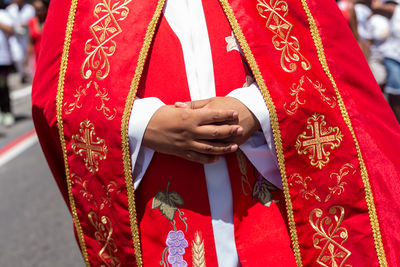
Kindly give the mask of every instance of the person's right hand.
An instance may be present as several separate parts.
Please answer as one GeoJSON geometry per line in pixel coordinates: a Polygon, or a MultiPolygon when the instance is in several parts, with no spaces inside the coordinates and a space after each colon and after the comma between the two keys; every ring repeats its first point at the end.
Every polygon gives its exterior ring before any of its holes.
{"type": "Polygon", "coordinates": [[[143,145],[161,153],[173,155],[202,164],[211,163],[217,160],[219,155],[235,152],[238,148],[237,144],[224,142],[224,140],[241,134],[243,130],[237,123],[238,113],[232,110],[202,109],[189,109],[177,108],[173,106],[163,106],[155,112],[146,129],[143,139],[143,145]]]}

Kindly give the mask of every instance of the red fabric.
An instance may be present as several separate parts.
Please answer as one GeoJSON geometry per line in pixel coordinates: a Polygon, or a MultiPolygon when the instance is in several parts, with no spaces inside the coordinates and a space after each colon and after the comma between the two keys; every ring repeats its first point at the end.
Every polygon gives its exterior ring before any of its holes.
{"type": "MultiPolygon", "coordinates": [[[[276,108],[283,141],[283,153],[287,179],[295,174],[312,178],[320,198],[310,197],[306,199],[298,184],[289,188],[303,264],[311,267],[324,256],[312,241],[316,232],[310,226],[310,220],[315,220],[310,211],[320,207],[323,216],[329,216],[329,212],[336,205],[343,207],[345,216],[341,226],[348,229],[348,239],[340,241],[352,254],[345,263],[355,266],[378,266],[356,150],[352,138],[338,106],[327,107],[313,88],[319,82],[326,88],[325,96],[332,99],[336,96],[330,81],[320,64],[309,28],[308,20],[300,1],[288,0],[288,14],[282,16],[293,25],[292,34],[299,42],[299,49],[312,67],[307,71],[297,62],[297,69],[287,73],[281,66],[282,50],[277,49],[272,41],[273,35],[256,7],[260,1],[230,0],[233,10],[251,49],[276,108]],[[295,147],[297,137],[306,129],[307,120],[314,113],[323,113],[329,126],[338,126],[345,135],[340,148],[331,153],[331,164],[320,170],[310,166],[307,156],[298,154],[295,147]],[[344,163],[351,164],[356,172],[343,178],[347,185],[341,195],[336,195],[325,201],[331,183],[335,181],[330,174],[337,172],[344,163]],[[289,90],[303,78],[306,89],[303,96],[307,103],[299,108],[295,117],[287,113],[285,104],[293,99],[289,90]]],[[[156,1],[129,3],[129,17],[119,22],[124,32],[113,39],[118,44],[114,54],[108,58],[111,66],[109,77],[94,78],[100,65],[95,65],[91,77],[85,78],[86,70],[81,72],[82,63],[88,55],[83,51],[92,36],[89,28],[97,19],[92,15],[96,2],[79,2],[73,31],[66,76],[64,82],[63,121],[70,175],[76,178],[71,186],[84,235],[90,262],[94,265],[121,263],[122,267],[135,262],[121,149],[121,118],[147,26],[154,12],[156,1]],[[98,173],[94,174],[87,170],[81,156],[75,154],[71,139],[81,130],[84,119],[89,119],[95,127],[96,135],[105,140],[108,148],[107,160],[100,162],[98,173]],[[76,89],[86,88],[80,111],[69,114],[64,109],[76,100],[76,89]],[[101,113],[97,90],[107,90],[109,113],[101,113]],[[104,243],[99,236],[105,228],[113,240],[104,243]],[[93,222],[88,216],[93,210],[100,221],[93,222]],[[110,121],[107,115],[116,114],[110,121]],[[116,251],[108,244],[116,244],[116,251]],[[90,194],[82,194],[86,189],[90,194]]],[[[389,266],[398,266],[399,256],[396,250],[400,243],[398,234],[399,206],[396,201],[400,196],[398,183],[400,160],[396,153],[400,148],[399,128],[376,84],[334,1],[308,1],[321,35],[328,63],[350,117],[369,175],[389,266]]],[[[55,1],[51,4],[42,42],[43,50],[36,74],[32,96],[34,121],[41,144],[53,173],[66,201],[68,201],[63,159],[56,121],[56,95],[60,65],[70,1],[55,1]]],[[[215,256],[210,227],[208,203],[201,206],[188,194],[190,171],[196,169],[201,175],[201,168],[163,155],[155,155],[154,162],[160,162],[159,167],[151,165],[138,192],[138,219],[141,226],[145,260],[156,264],[165,238],[158,235],[152,242],[152,229],[143,230],[155,219],[154,231],[167,231],[158,210],[152,209],[151,197],[159,190],[166,190],[166,181],[172,181],[171,190],[185,195],[185,214],[195,219],[189,234],[193,235],[195,229],[203,229],[208,259],[215,264],[215,256]],[[188,172],[174,176],[173,161],[188,172]],[[150,181],[160,176],[160,184],[150,181]],[[198,214],[190,212],[201,209],[198,214]]],[[[259,260],[271,261],[276,265],[277,257],[262,257],[270,253],[279,253],[267,245],[269,240],[259,238],[261,233],[276,238],[270,246],[280,247],[288,253],[287,239],[273,231],[263,232],[267,227],[282,229],[283,221],[279,219],[278,205],[271,205],[272,209],[265,209],[251,201],[247,202],[238,193],[240,173],[229,158],[235,209],[235,228],[236,242],[241,260],[249,266],[259,265],[259,260]],[[262,211],[274,213],[262,215],[262,211]]],[[[162,63],[163,49],[180,50],[175,36],[167,35],[171,28],[161,21],[140,86],[138,96],[160,96],[167,104],[189,99],[181,52],[170,59],[171,51],[162,63]]],[[[205,0],[204,4],[213,57],[217,95],[225,95],[232,89],[242,86],[246,72],[242,67],[239,54],[224,53],[222,36],[230,35],[226,21],[220,22],[222,11],[215,8],[216,2],[205,0]],[[230,66],[228,75],[225,67],[230,66]]],[[[204,179],[198,178],[195,188],[205,192],[204,179]]],[[[335,208],[331,221],[340,217],[335,208]]],[[[206,195],[202,192],[200,202],[206,202],[206,195]]],[[[285,264],[293,264],[289,255],[285,264]]],[[[334,244],[333,253],[340,252],[334,244]]],[[[189,248],[185,257],[192,255],[189,248]]],[[[287,69],[293,67],[283,62],[287,69]]]]}
{"type": "Polygon", "coordinates": [[[400,207],[398,200],[400,196],[400,158],[398,154],[400,147],[400,128],[393,113],[376,83],[370,70],[349,30],[337,34],[335,29],[340,28],[345,30],[346,22],[339,18],[337,9],[332,8],[327,2],[326,7],[315,3],[310,3],[313,13],[318,14],[316,18],[322,36],[328,62],[344,100],[354,127],[367,168],[373,190],[377,210],[387,256],[389,261],[389,266],[400,266],[400,254],[396,251],[400,246],[400,219],[399,215],[400,207]],[[327,18],[338,17],[335,25],[327,18]]]}
{"type": "MultiPolygon", "coordinates": [[[[218,265],[215,249],[211,217],[205,180],[203,166],[174,157],[156,153],[139,186],[136,195],[144,264],[150,266],[156,265],[162,260],[161,256],[166,246],[166,238],[169,231],[173,230],[171,224],[159,210],[151,208],[157,192],[165,192],[168,184],[170,192],[177,192],[182,198],[185,204],[178,209],[185,215],[188,228],[185,232],[185,226],[175,214],[176,230],[182,230],[189,243],[189,247],[185,251],[183,259],[190,265],[193,256],[190,245],[193,241],[196,232],[200,232],[205,244],[205,256],[206,264],[212,266],[218,265]]],[[[249,195],[244,195],[240,186],[240,171],[234,154],[227,159],[232,186],[235,218],[234,223],[236,240],[240,261],[243,266],[272,266],[279,262],[284,262],[288,266],[294,266],[293,255],[285,224],[281,214],[275,203],[269,208],[265,207],[249,195]],[[282,257],[287,260],[282,261],[282,257]]],[[[151,49],[142,80],[141,87],[138,93],[138,97],[157,97],[167,104],[172,104],[177,101],[189,101],[190,97],[186,77],[184,61],[179,41],[163,16],[162,17],[151,49]]],[[[246,79],[246,71],[238,51],[227,52],[225,37],[231,36],[231,30],[225,19],[221,8],[217,2],[204,1],[206,21],[208,25],[219,25],[219,27],[210,27],[209,32],[212,53],[217,96],[224,96],[234,89],[242,87],[246,79]],[[226,69],[226,65],[230,66],[228,73],[226,69]]],[[[247,161],[249,177],[249,185],[253,186],[256,182],[251,164],[247,161]]]]}
{"type": "MultiPolygon", "coordinates": [[[[318,219],[312,209],[320,208],[323,216],[328,216],[331,211],[339,218],[340,212],[336,206],[343,207],[344,216],[340,226],[348,232],[348,238],[338,239],[348,251],[334,245],[333,252],[349,256],[345,264],[376,266],[378,265],[364,188],[354,140],[343,118],[338,104],[332,107],[314,91],[315,85],[323,85],[325,97],[332,99],[336,97],[332,84],[321,65],[312,39],[307,16],[300,1],[279,2],[273,11],[282,16],[276,19],[276,23],[290,23],[289,40],[298,40],[298,50],[301,54],[298,58],[281,57],[281,52],[272,41],[275,28],[268,28],[270,23],[275,26],[274,18],[267,22],[272,10],[264,9],[266,18],[260,16],[260,9],[254,8],[256,1],[239,1],[231,0],[231,4],[245,37],[248,42],[276,108],[283,145],[286,173],[289,183],[295,223],[304,265],[311,265],[318,259],[329,259],[326,249],[316,247],[312,236],[317,233],[310,225],[318,219]],[[308,118],[315,113],[324,115],[328,126],[338,126],[344,135],[341,148],[332,152],[330,163],[320,171],[310,165],[308,157],[299,155],[296,150],[296,142],[302,131],[308,132],[306,127],[308,118]],[[345,164],[351,164],[353,172],[352,177],[340,178],[347,183],[342,193],[334,198],[328,198],[330,180],[345,164]],[[302,76],[304,80],[299,106],[293,114],[288,113],[287,107],[294,98],[291,90],[300,84],[302,76]],[[291,185],[290,177],[302,177],[303,183],[291,185]],[[289,61],[298,67],[289,71],[285,70],[291,68],[289,61]],[[319,194],[318,198],[314,195],[305,195],[306,192],[319,194]],[[313,84],[308,84],[307,79],[313,80],[313,84]],[[307,71],[307,61],[311,68],[307,71]],[[299,62],[304,61],[304,68],[299,62]]],[[[328,63],[344,101],[366,165],[375,199],[376,208],[389,264],[396,265],[399,256],[395,248],[399,246],[396,229],[399,221],[398,204],[387,206],[400,196],[397,184],[400,166],[396,152],[399,147],[399,127],[372,76],[362,55],[334,1],[315,2],[307,0],[320,32],[328,63]]],[[[344,264],[342,255],[335,263],[344,264]]],[[[297,53],[288,48],[289,53],[297,53]]]]}
{"type": "Polygon", "coordinates": [[[30,38],[34,48],[35,62],[36,65],[39,54],[41,45],[40,46],[42,35],[42,30],[40,27],[39,21],[37,17],[33,17],[35,18],[30,19],[28,23],[29,31],[30,38]]]}
{"type": "Polygon", "coordinates": [[[67,23],[69,10],[71,1],[64,1],[56,0],[51,2],[50,7],[50,11],[47,18],[51,23],[46,24],[43,29],[44,33],[42,41],[44,47],[46,47],[46,53],[43,53],[42,60],[38,62],[36,75],[33,82],[32,99],[32,114],[35,126],[40,143],[54,177],[66,202],[69,203],[67,189],[62,151],[56,123],[56,99],[58,80],[65,35],[65,26],[67,23]]]}

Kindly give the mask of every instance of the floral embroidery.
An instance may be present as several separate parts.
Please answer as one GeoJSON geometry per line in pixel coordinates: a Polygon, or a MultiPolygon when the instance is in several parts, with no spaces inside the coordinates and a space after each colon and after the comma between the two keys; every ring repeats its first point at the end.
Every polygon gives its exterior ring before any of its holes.
{"type": "Polygon", "coordinates": [[[285,111],[288,115],[292,115],[296,114],[298,109],[300,105],[306,104],[306,100],[301,98],[301,93],[306,91],[307,87],[305,86],[305,82],[308,81],[316,91],[320,94],[320,98],[324,103],[328,104],[331,108],[335,108],[337,104],[335,95],[331,98],[325,95],[326,89],[319,81],[314,82],[309,78],[307,76],[303,75],[300,79],[298,83],[293,83],[289,94],[295,98],[289,105],[286,101],[284,107],[285,111]]]}
{"type": "Polygon", "coordinates": [[[166,242],[167,247],[163,251],[161,260],[159,264],[166,267],[170,264],[174,267],[181,267],[187,266],[187,262],[183,260],[183,255],[185,254],[185,250],[188,246],[188,243],[186,239],[183,231],[177,229],[175,217],[176,213],[178,214],[178,218],[185,226],[185,233],[187,230],[188,226],[186,222],[187,218],[183,216],[184,212],[180,211],[177,206],[183,206],[184,202],[181,196],[175,191],[169,192],[170,181],[168,182],[166,192],[159,191],[153,199],[152,209],[158,209],[164,217],[165,217],[169,220],[173,228],[173,230],[169,232],[167,237],[166,242]]]}
{"type": "Polygon", "coordinates": [[[355,175],[356,171],[356,170],[352,164],[348,163],[347,163],[343,165],[344,166],[340,169],[339,173],[331,173],[330,178],[336,178],[336,185],[329,187],[329,193],[325,200],[326,203],[332,196],[336,194],[339,196],[343,193],[345,189],[344,187],[347,183],[342,181],[343,177],[349,174],[355,175]]]}
{"type": "Polygon", "coordinates": [[[183,255],[185,254],[185,250],[188,246],[188,243],[183,232],[180,230],[176,231],[170,231],[168,234],[166,242],[167,248],[166,247],[163,253],[163,261],[165,262],[166,253],[168,250],[168,253],[167,262],[173,266],[174,267],[185,267],[187,266],[187,262],[183,259],[183,255]]]}
{"type": "Polygon", "coordinates": [[[97,82],[89,81],[85,87],[81,85],[76,89],[76,93],[72,94],[75,99],[74,102],[70,103],[64,102],[63,106],[65,114],[70,114],[76,109],[82,108],[81,99],[85,98],[92,87],[92,84],[96,92],[94,97],[100,100],[99,105],[95,107],[97,111],[101,111],[107,120],[113,120],[116,116],[116,112],[117,114],[116,108],[111,109],[106,105],[106,101],[110,101],[110,97],[108,96],[108,92],[106,88],[101,89],[97,82]]]}
{"type": "Polygon", "coordinates": [[[303,187],[299,192],[304,199],[309,200],[311,196],[312,197],[314,198],[319,202],[321,202],[321,198],[317,195],[316,190],[316,189],[312,184],[312,178],[308,176],[304,178],[300,175],[300,174],[296,173],[291,175],[288,181],[289,181],[289,185],[293,188],[294,184],[298,184],[302,186],[303,187]],[[309,184],[308,182],[310,182],[310,186],[309,184]]]}
{"type": "MultiPolygon", "coordinates": [[[[344,191],[347,183],[343,181],[343,178],[348,175],[355,175],[356,171],[355,167],[349,163],[345,163],[342,167],[338,173],[332,172],[329,177],[332,179],[336,178],[336,183],[332,186],[328,186],[329,193],[324,200],[325,203],[329,201],[334,195],[340,196],[344,191]]],[[[321,202],[321,199],[317,193],[315,188],[312,184],[312,178],[308,176],[304,178],[298,173],[295,173],[290,176],[288,181],[290,186],[292,187],[296,184],[301,185],[302,189],[299,192],[304,199],[308,200],[311,198],[315,198],[319,202],[321,202]]]]}

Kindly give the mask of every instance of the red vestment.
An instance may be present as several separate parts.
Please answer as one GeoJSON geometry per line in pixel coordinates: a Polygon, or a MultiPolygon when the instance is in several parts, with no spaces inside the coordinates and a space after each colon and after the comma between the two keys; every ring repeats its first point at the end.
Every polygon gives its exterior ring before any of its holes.
{"type": "MultiPolygon", "coordinates": [[[[347,266],[399,265],[395,249],[400,243],[398,205],[396,201],[400,191],[398,185],[400,160],[396,153],[400,148],[399,128],[376,84],[358,47],[333,1],[319,3],[303,0],[219,1],[203,0],[212,48],[217,94],[222,96],[239,86],[245,75],[239,54],[222,54],[222,36],[232,28],[268,106],[284,189],[281,201],[260,204],[261,192],[268,194],[269,185],[256,180],[247,161],[239,154],[227,156],[233,194],[236,247],[243,266],[291,265],[296,260],[298,265],[347,266]],[[279,207],[285,210],[293,251],[289,247],[285,224],[280,216],[279,207]],[[242,178],[252,185],[253,196],[246,196],[242,191],[242,178]],[[228,19],[222,24],[212,19],[224,15],[228,19]]],[[[210,267],[216,264],[207,194],[201,166],[170,156],[156,154],[137,192],[133,190],[128,141],[128,120],[135,95],[160,97],[167,104],[188,99],[188,92],[184,74],[182,55],[176,54],[168,60],[168,51],[178,51],[179,47],[162,15],[163,0],[79,2],[73,1],[52,1],[42,45],[43,52],[39,63],[32,96],[34,120],[45,155],[63,194],[70,206],[79,243],[87,264],[125,266],[133,263],[153,266],[174,253],[173,248],[185,248],[183,259],[190,264],[204,259],[210,267]]],[[[274,192],[274,198],[279,199],[280,192],[274,192]]]]}

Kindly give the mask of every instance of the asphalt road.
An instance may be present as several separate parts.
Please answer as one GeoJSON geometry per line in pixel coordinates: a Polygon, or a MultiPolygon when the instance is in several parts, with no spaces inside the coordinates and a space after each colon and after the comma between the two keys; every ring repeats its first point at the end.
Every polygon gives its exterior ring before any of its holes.
{"type": "MultiPolygon", "coordinates": [[[[13,267],[38,266],[43,267],[84,266],[72,229],[72,219],[48,168],[39,145],[33,135],[32,142],[16,151],[11,158],[1,163],[7,153],[0,154],[0,267],[13,267]]],[[[12,78],[13,91],[16,96],[13,101],[14,113],[17,119],[16,124],[8,129],[0,125],[0,151],[13,149],[15,140],[24,140],[23,136],[32,131],[33,127],[30,110],[30,92],[18,96],[15,92],[24,92],[22,85],[12,78]]]]}

